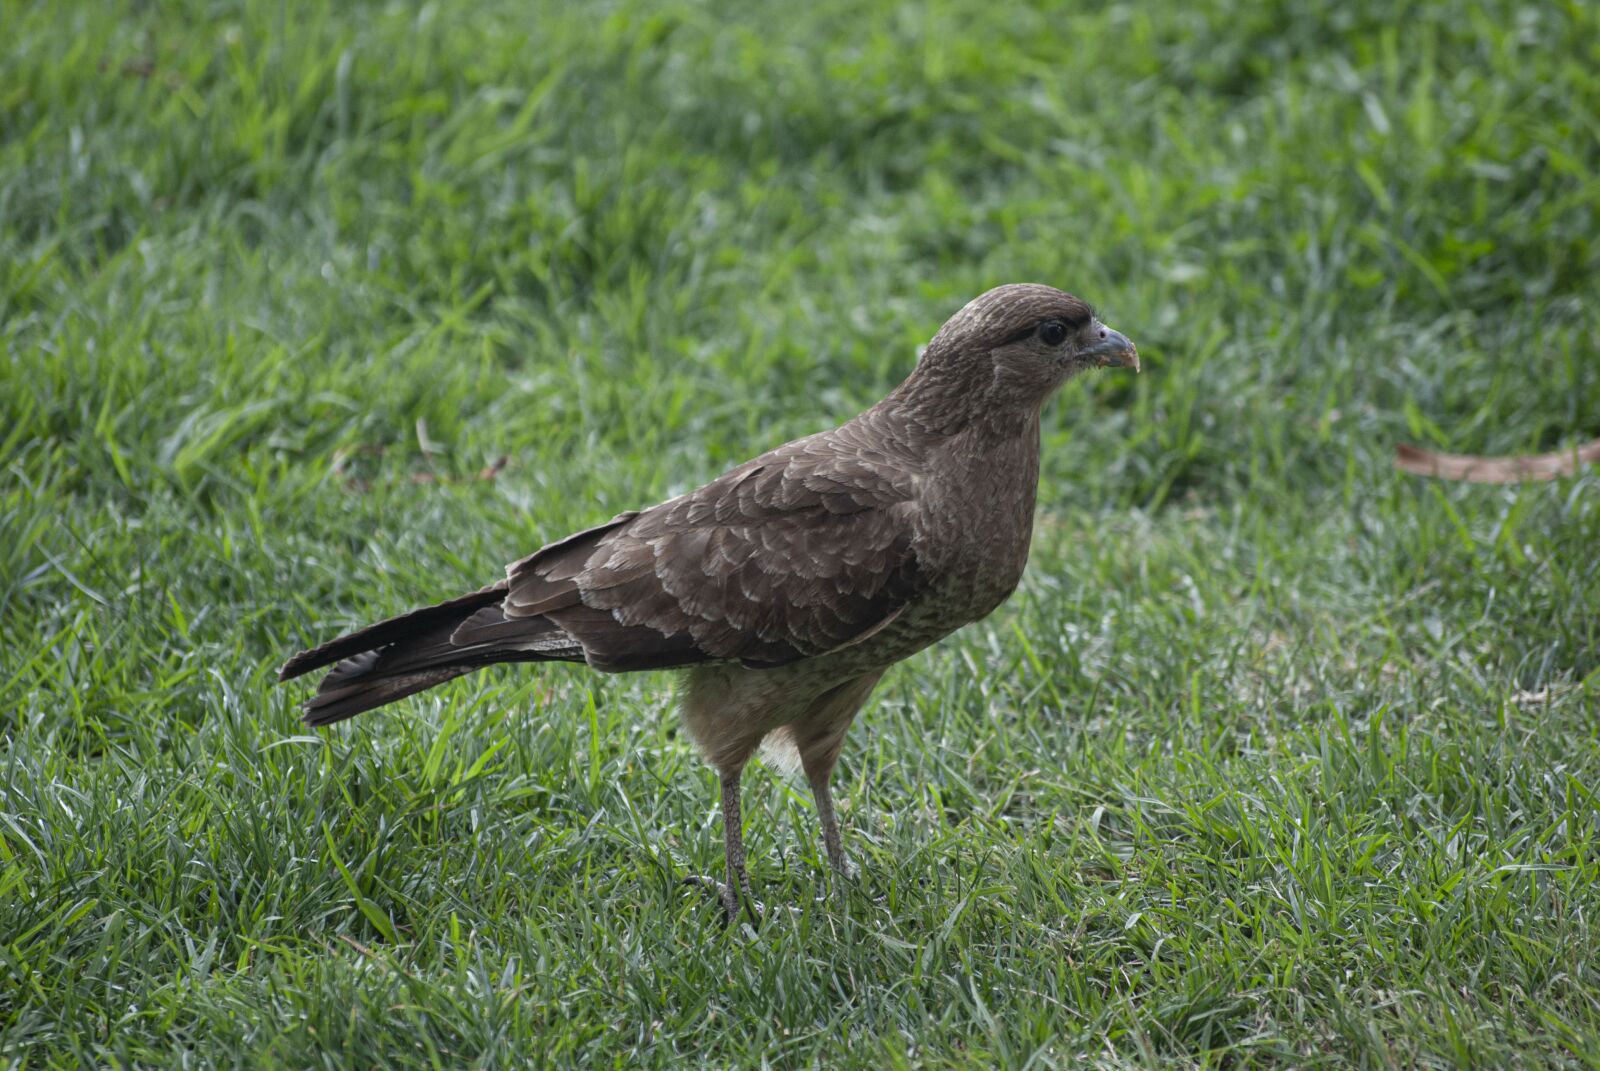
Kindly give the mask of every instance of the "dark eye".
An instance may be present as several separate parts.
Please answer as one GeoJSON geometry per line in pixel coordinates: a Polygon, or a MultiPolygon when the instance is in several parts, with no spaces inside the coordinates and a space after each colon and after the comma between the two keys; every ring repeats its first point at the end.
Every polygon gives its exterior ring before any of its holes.
{"type": "Polygon", "coordinates": [[[1058,346],[1064,342],[1068,333],[1066,327],[1058,321],[1051,320],[1041,323],[1038,329],[1039,338],[1048,346],[1058,346]]]}

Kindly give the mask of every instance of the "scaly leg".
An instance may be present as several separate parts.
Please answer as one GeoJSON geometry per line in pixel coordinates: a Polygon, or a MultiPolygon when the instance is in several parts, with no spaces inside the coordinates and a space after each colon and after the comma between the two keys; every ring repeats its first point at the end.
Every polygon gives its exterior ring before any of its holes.
{"type": "Polygon", "coordinates": [[[721,800],[724,824],[725,858],[725,877],[723,903],[730,922],[737,914],[741,896],[754,921],[758,918],[746,868],[742,829],[740,771],[721,775],[721,800]]]}
{"type": "Polygon", "coordinates": [[[724,826],[725,858],[725,881],[719,882],[704,876],[691,876],[685,879],[685,884],[693,884],[718,897],[724,909],[726,922],[730,923],[738,916],[741,898],[752,921],[759,921],[760,905],[753,899],[745,863],[745,855],[742,839],[741,794],[740,785],[742,769],[720,772],[721,803],[724,826]]]}
{"type": "Polygon", "coordinates": [[[814,796],[820,821],[825,850],[832,869],[840,876],[846,879],[853,879],[857,872],[845,853],[831,791],[831,763],[828,769],[814,772],[808,769],[808,777],[814,796]]]}
{"type": "Polygon", "coordinates": [[[792,730],[803,768],[814,795],[827,856],[832,870],[848,881],[857,875],[845,852],[831,790],[831,777],[836,765],[845,734],[852,720],[881,674],[874,672],[854,679],[823,694],[808,712],[807,717],[792,730]]]}

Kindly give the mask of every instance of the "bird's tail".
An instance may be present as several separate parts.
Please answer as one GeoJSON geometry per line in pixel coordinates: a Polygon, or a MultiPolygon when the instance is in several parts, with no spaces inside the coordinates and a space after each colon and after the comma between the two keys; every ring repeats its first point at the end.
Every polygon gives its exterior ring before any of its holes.
{"type": "Polygon", "coordinates": [[[504,582],[480,591],[371,625],[291,657],[280,669],[279,679],[284,682],[325,666],[333,666],[304,707],[303,720],[312,726],[330,724],[422,691],[482,667],[501,662],[550,661],[585,661],[582,645],[553,622],[543,618],[508,618],[500,609],[507,590],[504,582]]]}

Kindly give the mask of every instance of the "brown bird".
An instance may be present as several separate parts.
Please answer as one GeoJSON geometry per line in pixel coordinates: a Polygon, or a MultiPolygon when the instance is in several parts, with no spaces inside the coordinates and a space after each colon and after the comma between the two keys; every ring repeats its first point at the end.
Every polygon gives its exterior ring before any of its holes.
{"type": "Polygon", "coordinates": [[[1039,468],[1041,406],[1061,383],[1087,368],[1140,366],[1135,346],[1077,298],[1045,285],[1017,284],[991,289],[962,308],[934,336],[911,375],[880,402],[840,427],[785,444],[735,468],[694,491],[552,543],[507,567],[507,577],[479,591],[381,622],[291,657],[279,673],[283,681],[332,664],[304,711],[306,723],[331,724],[497,662],[567,661],[607,672],[684,668],[683,715],[693,740],[720,776],[727,881],[691,878],[717,889],[730,920],[750,894],[741,835],[740,778],[757,747],[780,764],[802,768],[814,794],[830,866],[850,875],[829,785],[844,734],[886,668],[995,609],[1016,588],[1028,557],[1039,468]]]}

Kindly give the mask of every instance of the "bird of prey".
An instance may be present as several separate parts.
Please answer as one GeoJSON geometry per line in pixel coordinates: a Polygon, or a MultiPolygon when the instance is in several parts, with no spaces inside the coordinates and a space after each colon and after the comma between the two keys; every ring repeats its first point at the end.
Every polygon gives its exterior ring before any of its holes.
{"type": "Polygon", "coordinates": [[[850,876],[829,784],[844,734],[885,669],[995,609],[1018,585],[1029,552],[1039,468],[1041,406],[1062,382],[1091,367],[1140,367],[1136,348],[1080,300],[1047,285],[1015,284],[994,288],[968,303],[937,331],[910,375],[880,402],[837,428],[781,445],[678,497],[555,541],[508,566],[505,578],[470,594],[391,618],[293,656],[279,671],[283,681],[332,665],[303,711],[309,725],[334,723],[494,663],[564,661],[606,672],[683,669],[682,709],[688,732],[720,779],[727,880],[696,879],[715,889],[730,920],[751,900],[741,835],[740,779],[757,747],[780,764],[800,767],[813,790],[830,867],[850,876]]]}

